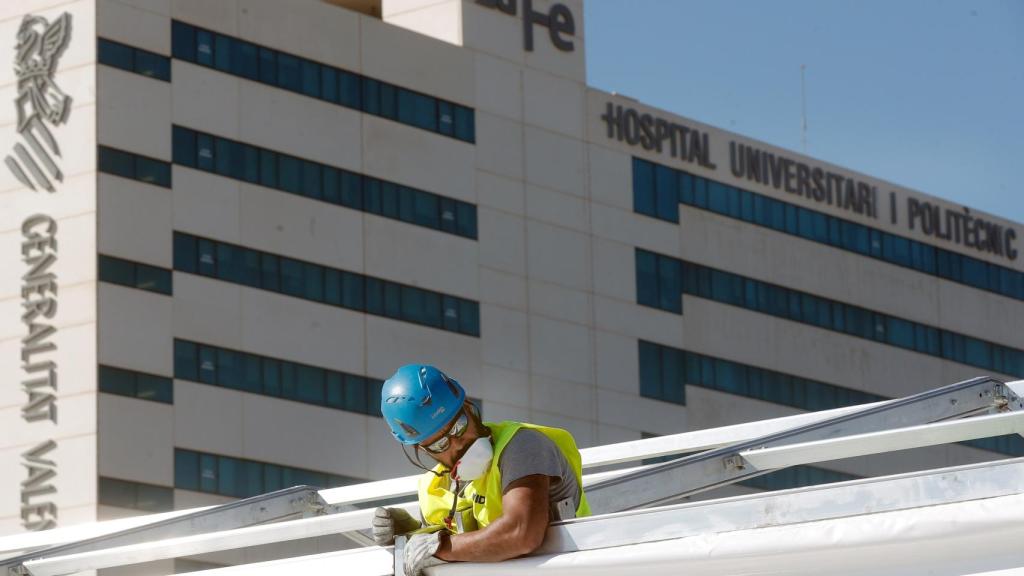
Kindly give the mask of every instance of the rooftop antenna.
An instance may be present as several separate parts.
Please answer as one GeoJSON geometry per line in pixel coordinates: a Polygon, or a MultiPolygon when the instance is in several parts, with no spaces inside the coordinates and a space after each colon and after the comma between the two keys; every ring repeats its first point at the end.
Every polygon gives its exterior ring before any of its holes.
{"type": "Polygon", "coordinates": [[[805,76],[806,64],[801,64],[800,68],[801,78],[801,139],[802,151],[805,155],[807,152],[807,128],[806,105],[805,76]]]}

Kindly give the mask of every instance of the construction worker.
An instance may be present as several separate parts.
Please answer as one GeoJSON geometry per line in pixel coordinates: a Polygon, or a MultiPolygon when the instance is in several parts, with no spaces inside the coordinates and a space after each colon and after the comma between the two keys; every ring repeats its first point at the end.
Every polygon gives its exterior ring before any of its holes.
{"type": "Polygon", "coordinates": [[[421,521],[400,508],[376,508],[372,528],[377,545],[392,545],[396,534],[410,534],[403,559],[406,575],[419,576],[424,568],[450,561],[499,561],[527,554],[541,545],[549,522],[590,514],[581,481],[581,459],[572,436],[564,430],[510,421],[485,424],[459,384],[432,365],[404,365],[383,384],[381,404],[382,415],[411,463],[427,471],[419,479],[418,493],[421,521]],[[419,460],[423,452],[437,463],[430,469],[419,460]]]}

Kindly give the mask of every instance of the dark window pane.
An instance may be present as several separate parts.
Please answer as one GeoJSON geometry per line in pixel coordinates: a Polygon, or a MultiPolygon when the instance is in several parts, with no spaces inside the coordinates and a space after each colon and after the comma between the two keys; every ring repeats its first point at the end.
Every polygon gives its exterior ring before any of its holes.
{"type": "Polygon", "coordinates": [[[337,73],[334,68],[327,66],[321,67],[322,83],[322,98],[333,103],[338,103],[338,84],[337,73]]]}
{"type": "Polygon", "coordinates": [[[281,362],[277,360],[269,358],[262,358],[263,376],[263,389],[264,393],[273,396],[281,396],[281,362]]]}
{"type": "Polygon", "coordinates": [[[395,119],[397,115],[397,90],[395,86],[382,82],[380,85],[380,106],[379,115],[391,119],[395,119]]]}
{"type": "Polygon", "coordinates": [[[335,204],[341,204],[340,189],[340,175],[338,170],[332,167],[323,166],[323,199],[328,202],[335,204]]]}
{"type": "Polygon", "coordinates": [[[194,381],[198,381],[198,353],[196,344],[190,342],[179,340],[174,340],[174,377],[180,379],[194,381]]]}
{"type": "Polygon", "coordinates": [[[428,130],[437,131],[438,127],[438,114],[436,106],[436,100],[428,96],[417,94],[414,98],[414,124],[419,127],[428,130]]]}
{"type": "Polygon", "coordinates": [[[233,43],[232,61],[233,61],[235,73],[245,78],[256,81],[259,77],[259,65],[258,48],[253,44],[240,40],[235,40],[233,43]]]}
{"type": "Polygon", "coordinates": [[[260,150],[260,184],[267,187],[278,188],[277,161],[277,154],[267,150],[260,150]]]}
{"type": "Polygon", "coordinates": [[[281,281],[281,291],[286,294],[299,297],[304,296],[305,278],[304,266],[302,262],[286,258],[280,259],[281,281]]]}
{"type": "Polygon", "coordinates": [[[171,172],[170,165],[164,162],[140,156],[136,158],[136,178],[140,181],[160,186],[167,187],[171,187],[171,172]]]}
{"type": "Polygon", "coordinates": [[[384,308],[383,312],[385,316],[392,318],[401,318],[401,293],[399,285],[389,282],[385,282],[383,286],[384,300],[384,308]]]}
{"type": "Polygon", "coordinates": [[[655,199],[654,170],[654,165],[649,162],[634,158],[633,163],[633,192],[634,212],[651,216],[656,216],[655,199]]]}
{"type": "Polygon", "coordinates": [[[136,288],[143,289],[168,295],[172,295],[172,276],[170,272],[160,268],[140,264],[136,266],[136,288]]]}
{"type": "Polygon", "coordinates": [[[100,146],[98,150],[98,165],[100,171],[128,178],[135,178],[135,173],[134,158],[131,154],[103,146],[100,146]]]}
{"type": "Polygon", "coordinates": [[[661,399],[662,395],[661,377],[660,346],[643,341],[639,341],[639,371],[640,395],[650,398],[661,399]]]}
{"type": "Polygon", "coordinates": [[[261,285],[263,289],[274,291],[280,291],[280,280],[279,259],[277,256],[269,254],[261,254],[261,285]]]}
{"type": "Polygon", "coordinates": [[[259,48],[259,80],[270,85],[277,85],[277,71],[276,52],[266,48],[259,48]]]}
{"type": "Polygon", "coordinates": [[[97,57],[100,63],[119,68],[128,71],[134,71],[133,53],[134,51],[131,47],[115,42],[100,38],[98,41],[98,50],[97,57]]]}
{"type": "Polygon", "coordinates": [[[657,270],[657,261],[656,256],[652,253],[637,249],[635,253],[636,263],[636,280],[637,302],[642,305],[657,307],[659,303],[658,293],[657,270]]]}
{"type": "Polygon", "coordinates": [[[101,281],[114,283],[126,286],[135,286],[135,265],[129,261],[102,255],[99,255],[99,278],[101,281]]]}
{"type": "Polygon", "coordinates": [[[361,413],[367,413],[368,409],[367,400],[367,388],[365,379],[356,376],[346,375],[345,380],[345,409],[361,413]]]}
{"type": "Polygon", "coordinates": [[[383,315],[384,306],[383,283],[379,280],[372,278],[365,278],[365,297],[366,311],[371,314],[379,315],[383,315]]]}
{"type": "Polygon", "coordinates": [[[444,135],[453,136],[454,134],[454,112],[451,104],[444,101],[437,101],[438,109],[438,116],[439,132],[444,135]]]}
{"type": "Polygon", "coordinates": [[[308,197],[319,199],[323,198],[321,166],[315,162],[304,161],[302,171],[302,194],[308,197]]]}
{"type": "Polygon", "coordinates": [[[280,366],[281,382],[281,397],[295,400],[297,391],[297,383],[296,364],[289,362],[281,362],[280,366]]]}
{"type": "Polygon", "coordinates": [[[408,124],[414,124],[415,118],[415,106],[414,104],[415,94],[409,90],[401,89],[397,89],[397,121],[408,124]]]}
{"type": "Polygon", "coordinates": [[[197,240],[198,248],[198,270],[200,274],[208,276],[215,276],[216,269],[215,246],[213,242],[203,239],[197,240]]]}
{"type": "Polygon", "coordinates": [[[460,321],[459,330],[461,333],[477,337],[480,333],[479,307],[477,303],[467,300],[461,300],[459,309],[460,321]]]}
{"type": "Polygon", "coordinates": [[[473,110],[462,106],[454,105],[455,113],[455,137],[471,143],[475,141],[475,134],[474,115],[473,110]]]}
{"type": "Polygon", "coordinates": [[[246,145],[242,145],[242,172],[241,177],[246,181],[252,183],[260,183],[260,150],[254,146],[246,145]]]}
{"type": "Polygon", "coordinates": [[[324,296],[323,289],[323,267],[313,264],[306,263],[304,268],[305,286],[304,297],[316,301],[323,301],[324,296]]]}
{"type": "Polygon", "coordinates": [[[196,41],[195,28],[180,22],[172,21],[172,53],[173,57],[192,62],[196,61],[196,41]]]}
{"type": "Polygon", "coordinates": [[[285,155],[279,155],[279,187],[286,191],[294,193],[300,193],[302,189],[302,161],[297,158],[285,155]]]}
{"type": "Polygon", "coordinates": [[[380,182],[380,197],[381,209],[380,213],[384,216],[391,218],[398,218],[398,189],[396,184],[389,182],[380,182]]]}
{"type": "Polygon", "coordinates": [[[446,232],[452,233],[456,233],[457,229],[456,216],[456,201],[449,198],[439,198],[440,210],[440,229],[446,232]]]}
{"type": "Polygon", "coordinates": [[[230,38],[219,34],[215,36],[215,58],[214,67],[218,70],[226,72],[232,72],[231,60],[232,50],[232,42],[230,38]]]}
{"type": "Polygon", "coordinates": [[[656,170],[655,179],[655,190],[656,212],[657,218],[674,222],[679,222],[679,198],[677,185],[678,181],[674,171],[666,167],[658,166],[656,170]]]}
{"type": "Polygon", "coordinates": [[[208,171],[214,171],[214,157],[213,138],[205,134],[197,134],[197,168],[208,171]]]}
{"type": "Polygon", "coordinates": [[[174,465],[175,487],[180,489],[198,491],[199,489],[199,471],[198,454],[191,451],[179,449],[175,449],[175,461],[174,465]]]}
{"type": "Polygon", "coordinates": [[[217,384],[221,386],[238,389],[242,388],[241,379],[240,361],[237,353],[233,351],[220,348],[217,352],[217,384]]]}
{"type": "Polygon", "coordinates": [[[335,372],[328,372],[326,375],[326,405],[330,407],[339,409],[344,408],[345,389],[344,384],[344,377],[341,373],[335,372]]]}
{"type": "Polygon", "coordinates": [[[258,393],[262,393],[262,366],[260,357],[250,354],[239,353],[238,358],[239,366],[238,370],[239,384],[239,389],[249,392],[258,393]]]}
{"type": "Polygon", "coordinates": [[[363,203],[363,194],[362,190],[363,186],[363,180],[360,175],[344,171],[341,173],[340,192],[342,205],[358,209],[362,209],[363,203]]]}
{"type": "Polygon", "coordinates": [[[205,346],[199,345],[199,381],[208,384],[217,384],[217,379],[216,375],[217,369],[217,350],[209,346],[205,346]]]}
{"type": "Polygon", "coordinates": [[[293,91],[300,92],[302,88],[300,65],[299,59],[293,56],[282,53],[277,53],[277,84],[282,88],[293,91]]]}
{"type": "Polygon", "coordinates": [[[338,270],[330,269],[324,269],[324,301],[329,304],[336,305],[341,305],[342,299],[341,274],[338,270]]]}
{"type": "Polygon", "coordinates": [[[137,388],[136,393],[137,398],[171,404],[173,402],[173,385],[171,380],[163,377],[145,374],[137,374],[137,388]]]}
{"type": "Polygon", "coordinates": [[[325,404],[324,385],[324,370],[310,366],[300,365],[297,370],[297,386],[296,399],[300,401],[320,405],[325,404]]]}
{"type": "Polygon", "coordinates": [[[422,291],[414,287],[403,286],[401,289],[401,310],[403,319],[407,321],[422,324],[424,317],[422,291]]]}
{"type": "Polygon", "coordinates": [[[423,309],[422,323],[431,326],[440,328],[442,324],[441,295],[431,292],[423,292],[422,311],[423,309]]]}
{"type": "Polygon", "coordinates": [[[458,234],[462,235],[469,238],[477,238],[477,211],[474,205],[463,202],[456,202],[456,208],[457,230],[458,234]]]}
{"type": "Polygon", "coordinates": [[[201,492],[217,493],[217,457],[211,454],[199,454],[199,488],[201,492]]]}
{"type": "Polygon", "coordinates": [[[194,132],[188,129],[178,126],[174,126],[172,133],[173,150],[172,154],[174,163],[190,167],[196,167],[196,137],[194,132]]]}
{"type": "Polygon", "coordinates": [[[362,108],[363,94],[363,80],[357,75],[339,70],[339,98],[341,104],[357,109],[362,108]]]}
{"type": "Polygon", "coordinates": [[[213,35],[208,31],[196,29],[196,63],[206,66],[213,66],[213,35]]]}
{"type": "Polygon", "coordinates": [[[315,98],[319,98],[321,93],[320,86],[320,69],[321,67],[318,63],[307,60],[303,60],[301,64],[302,76],[302,92],[307,95],[315,98]]]}
{"type": "Polygon", "coordinates": [[[362,81],[362,109],[366,112],[372,114],[380,114],[380,89],[381,85],[378,81],[365,77],[362,81]]]}
{"type": "Polygon", "coordinates": [[[459,320],[460,314],[458,298],[450,296],[442,296],[443,328],[449,331],[458,332],[460,324],[459,320]]]}
{"type": "Polygon", "coordinates": [[[356,310],[363,310],[364,306],[364,279],[359,275],[343,272],[342,275],[342,306],[356,310]]]}
{"type": "Polygon", "coordinates": [[[99,387],[100,391],[124,396],[133,397],[136,395],[136,377],[134,372],[106,366],[100,366],[98,375],[99,377],[99,387]]]}

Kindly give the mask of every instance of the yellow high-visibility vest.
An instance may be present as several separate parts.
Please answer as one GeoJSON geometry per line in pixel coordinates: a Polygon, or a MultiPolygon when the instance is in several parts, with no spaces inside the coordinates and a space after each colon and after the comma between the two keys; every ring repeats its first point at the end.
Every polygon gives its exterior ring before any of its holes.
{"type": "MultiPolygon", "coordinates": [[[[462,522],[453,522],[449,528],[457,533],[472,531],[486,526],[502,515],[502,485],[499,464],[502,451],[518,430],[522,428],[537,430],[552,440],[561,451],[570,465],[580,487],[580,501],[576,511],[576,518],[591,514],[583,489],[581,459],[573,437],[566,430],[511,421],[505,421],[500,423],[484,423],[491,431],[493,455],[489,470],[482,476],[472,481],[458,499],[456,510],[462,522]]],[[[426,524],[444,526],[446,518],[450,513],[455,495],[450,491],[451,481],[444,466],[439,464],[433,470],[443,475],[439,476],[429,472],[423,474],[419,480],[418,493],[421,512],[426,524]]]]}

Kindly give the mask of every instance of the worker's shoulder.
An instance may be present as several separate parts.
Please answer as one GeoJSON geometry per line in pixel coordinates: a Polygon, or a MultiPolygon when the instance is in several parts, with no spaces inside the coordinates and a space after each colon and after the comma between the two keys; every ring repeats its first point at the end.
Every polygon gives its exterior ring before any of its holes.
{"type": "Polygon", "coordinates": [[[517,430],[507,443],[502,453],[507,453],[512,454],[523,453],[534,454],[546,452],[559,452],[557,445],[546,435],[538,430],[524,427],[517,430]]]}

